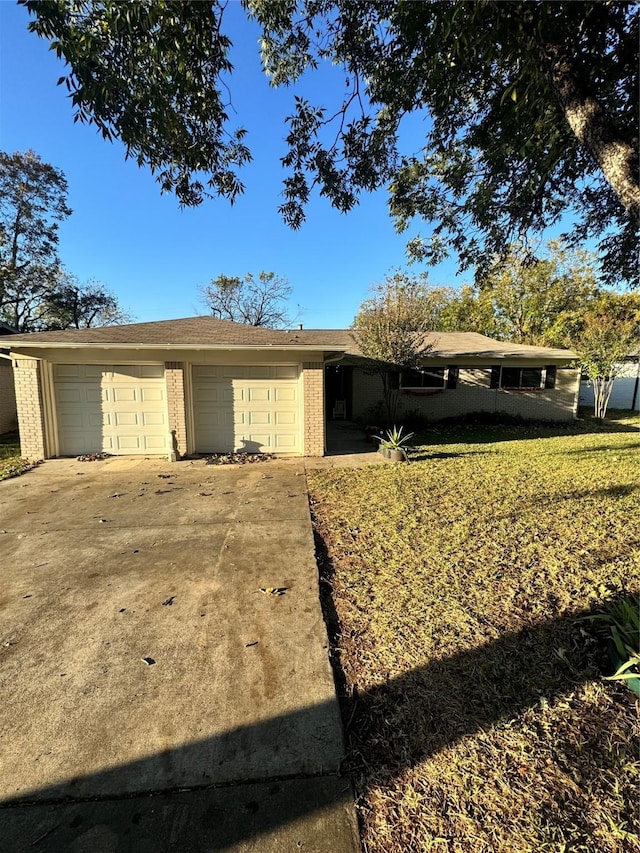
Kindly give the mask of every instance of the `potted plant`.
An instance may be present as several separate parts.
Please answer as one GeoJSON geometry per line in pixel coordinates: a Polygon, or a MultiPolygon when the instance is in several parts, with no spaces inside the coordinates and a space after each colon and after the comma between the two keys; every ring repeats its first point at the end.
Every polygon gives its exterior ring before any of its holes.
{"type": "Polygon", "coordinates": [[[403,427],[397,427],[394,425],[393,429],[387,430],[385,437],[381,441],[381,448],[388,452],[388,458],[392,461],[400,462],[401,461],[408,461],[407,449],[409,440],[413,437],[414,433],[409,433],[403,434],[403,427]]]}

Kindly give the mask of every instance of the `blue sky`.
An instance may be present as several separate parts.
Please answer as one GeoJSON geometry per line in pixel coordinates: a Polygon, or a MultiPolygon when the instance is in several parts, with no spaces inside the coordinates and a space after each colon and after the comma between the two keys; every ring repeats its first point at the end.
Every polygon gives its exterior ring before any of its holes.
{"type": "MultiPolygon", "coordinates": [[[[105,283],[139,322],[207,313],[198,296],[198,286],[221,274],[238,275],[267,269],[287,278],[294,289],[291,308],[301,307],[300,320],[307,328],[348,327],[370,286],[395,268],[406,265],[405,245],[409,235],[396,235],[388,215],[384,190],[363,198],[360,206],[346,216],[337,212],[324,199],[314,198],[307,210],[307,222],[295,233],[282,223],[278,212],[283,174],[278,158],[285,154],[283,117],[290,111],[293,91],[270,90],[260,69],[255,30],[245,19],[238,3],[231,3],[228,11],[237,48],[232,55],[236,70],[232,78],[232,94],[238,125],[246,126],[254,160],[240,175],[248,189],[232,208],[224,199],[207,200],[197,209],[181,210],[174,196],[162,195],[150,172],[125,159],[121,144],[104,142],[93,127],[72,123],[73,112],[65,89],[55,85],[64,68],[43,40],[27,31],[27,10],[7,0],[0,0],[0,149],[10,152],[30,149],[65,173],[69,186],[69,202],[74,212],[60,228],[60,256],[65,266],[82,281],[93,278],[105,283]]],[[[444,264],[429,273],[432,284],[459,284],[453,263],[444,264]]],[[[320,101],[329,75],[339,72],[330,70],[305,84],[304,93],[320,101]]]]}

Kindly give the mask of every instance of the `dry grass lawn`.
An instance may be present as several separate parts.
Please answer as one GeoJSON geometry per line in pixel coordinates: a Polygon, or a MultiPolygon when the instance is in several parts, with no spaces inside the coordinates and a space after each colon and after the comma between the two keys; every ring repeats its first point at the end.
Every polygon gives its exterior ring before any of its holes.
{"type": "Polygon", "coordinates": [[[523,853],[533,851],[612,853],[640,850],[638,815],[640,766],[635,696],[622,685],[601,680],[608,663],[590,622],[581,619],[624,590],[638,592],[640,582],[640,419],[629,418],[607,429],[585,426],[561,430],[431,430],[412,464],[309,472],[329,619],[333,624],[334,660],[343,684],[343,711],[365,852],[436,851],[440,853],[523,853]]]}
{"type": "Polygon", "coordinates": [[[0,436],[0,481],[6,479],[19,475],[32,468],[36,463],[21,458],[19,439],[17,433],[11,433],[0,436]]]}

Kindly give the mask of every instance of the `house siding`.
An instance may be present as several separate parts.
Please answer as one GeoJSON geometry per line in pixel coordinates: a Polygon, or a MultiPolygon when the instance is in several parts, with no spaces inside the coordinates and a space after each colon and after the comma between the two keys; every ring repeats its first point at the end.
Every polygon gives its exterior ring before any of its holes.
{"type": "Polygon", "coordinates": [[[43,459],[48,455],[45,440],[45,425],[42,386],[41,364],[39,360],[28,358],[19,358],[14,360],[14,379],[21,448],[21,453],[24,458],[35,459],[43,459]]]}
{"type": "Polygon", "coordinates": [[[15,430],[17,425],[17,411],[14,379],[11,363],[8,359],[0,358],[0,434],[15,430]]]}
{"type": "MultiPolygon", "coordinates": [[[[579,375],[578,370],[558,368],[555,388],[536,391],[495,389],[490,388],[491,367],[460,367],[457,388],[421,392],[401,391],[400,397],[398,420],[410,413],[418,414],[428,420],[435,421],[463,415],[472,412],[503,413],[528,419],[556,421],[570,421],[575,415],[576,392],[579,375]]],[[[374,408],[382,403],[381,381],[378,375],[356,368],[354,372],[353,389],[353,417],[360,419],[370,419],[374,408]]]]}
{"type": "Polygon", "coordinates": [[[303,363],[304,434],[304,456],[323,456],[325,451],[324,385],[324,365],[322,361],[303,363]]]}

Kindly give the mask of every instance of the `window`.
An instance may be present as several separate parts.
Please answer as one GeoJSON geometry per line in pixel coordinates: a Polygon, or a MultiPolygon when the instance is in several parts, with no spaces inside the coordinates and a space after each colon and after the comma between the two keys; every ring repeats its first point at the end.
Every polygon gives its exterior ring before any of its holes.
{"type": "Polygon", "coordinates": [[[557,369],[555,365],[551,365],[546,367],[545,380],[545,389],[554,389],[556,385],[557,369]]]}
{"type": "MultiPolygon", "coordinates": [[[[543,368],[539,367],[503,367],[495,366],[491,368],[491,376],[490,387],[495,388],[527,390],[526,389],[536,390],[543,387],[543,368]]],[[[554,387],[545,384],[545,387],[554,387]]],[[[555,374],[553,380],[555,386],[555,374]]]]}
{"type": "Polygon", "coordinates": [[[445,387],[445,367],[433,367],[428,369],[412,370],[402,371],[400,378],[400,387],[404,389],[441,388],[445,387]]]}

